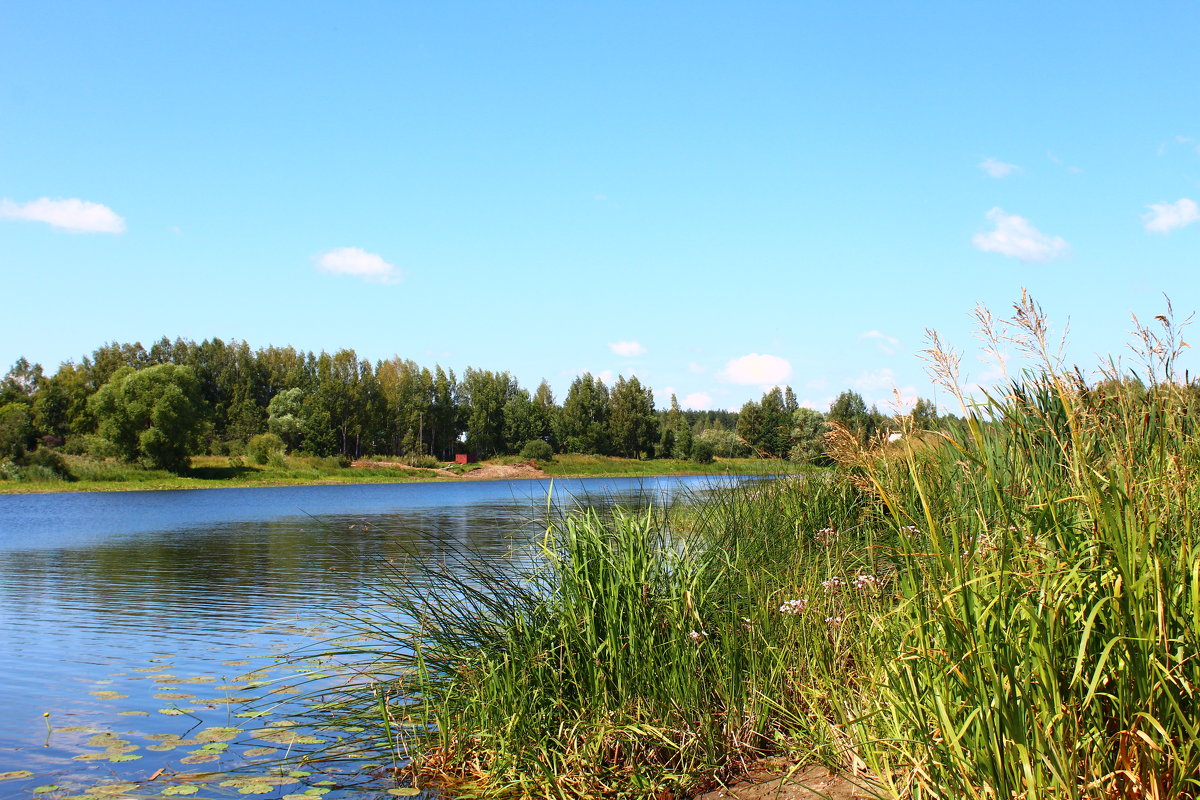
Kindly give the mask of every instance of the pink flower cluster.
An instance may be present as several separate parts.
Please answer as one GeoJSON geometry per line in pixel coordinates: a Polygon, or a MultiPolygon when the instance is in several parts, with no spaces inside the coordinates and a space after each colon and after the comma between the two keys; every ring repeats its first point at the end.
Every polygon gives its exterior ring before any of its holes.
{"type": "Polygon", "coordinates": [[[803,613],[806,609],[808,603],[807,599],[802,598],[786,601],[779,608],[780,613],[795,615],[803,613]]]}

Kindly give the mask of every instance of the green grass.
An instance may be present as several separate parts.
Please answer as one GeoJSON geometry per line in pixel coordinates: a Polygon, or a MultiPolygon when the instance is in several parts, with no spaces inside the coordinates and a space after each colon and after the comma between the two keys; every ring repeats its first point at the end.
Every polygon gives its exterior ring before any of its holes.
{"type": "MultiPolygon", "coordinates": [[[[414,460],[415,468],[388,467],[354,468],[339,466],[335,458],[288,456],[281,465],[258,465],[245,458],[217,456],[193,456],[190,471],[180,475],[110,460],[79,456],[64,456],[75,480],[69,482],[48,474],[33,480],[0,480],[0,493],[111,491],[366,483],[397,483],[453,480],[431,468],[443,468],[469,480],[472,472],[487,464],[524,463],[518,456],[507,456],[467,465],[445,464],[427,458],[414,460]]],[[[808,469],[790,462],[753,459],[725,459],[704,464],[679,460],[642,460],[568,454],[539,465],[550,477],[605,477],[689,474],[765,474],[808,469]]],[[[391,461],[395,457],[368,457],[365,461],[391,461]]]]}
{"type": "Polygon", "coordinates": [[[280,466],[251,464],[244,459],[212,456],[193,456],[191,470],[181,475],[119,462],[82,456],[65,456],[75,481],[0,481],[0,493],[157,490],[167,489],[222,488],[262,486],[405,482],[423,482],[446,479],[431,471],[384,467],[360,469],[339,466],[336,459],[288,456],[280,466]]]}
{"type": "MultiPolygon", "coordinates": [[[[391,760],[418,784],[436,782],[477,796],[643,797],[690,794],[768,755],[864,776],[879,796],[901,798],[1200,798],[1200,478],[1200,385],[1177,382],[1170,370],[1171,347],[1152,337],[1146,384],[1125,380],[1090,388],[1048,356],[1036,307],[1022,305],[1014,322],[1015,338],[1041,364],[971,409],[967,424],[950,435],[909,435],[899,444],[864,447],[842,430],[830,434],[836,471],[712,493],[681,513],[668,509],[599,515],[586,509],[547,519],[546,537],[523,573],[466,555],[380,581],[385,602],[355,620],[373,644],[341,651],[358,679],[320,713],[367,728],[354,757],[391,760]]],[[[954,361],[938,351],[944,380],[954,361]]]]}

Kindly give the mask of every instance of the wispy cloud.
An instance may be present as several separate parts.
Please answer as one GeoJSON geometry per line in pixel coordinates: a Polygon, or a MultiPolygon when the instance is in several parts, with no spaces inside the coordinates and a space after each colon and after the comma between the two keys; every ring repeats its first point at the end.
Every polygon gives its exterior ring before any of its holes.
{"type": "Polygon", "coordinates": [[[1051,237],[1038,231],[1027,219],[1014,214],[1008,214],[998,206],[987,212],[986,218],[994,224],[994,229],[988,232],[976,234],[972,240],[974,246],[981,251],[994,252],[1026,262],[1047,262],[1068,254],[1071,247],[1060,237],[1051,237]]]}
{"type": "Polygon", "coordinates": [[[864,371],[851,381],[852,387],[860,392],[867,402],[893,410],[899,413],[905,413],[912,408],[918,396],[916,388],[912,385],[898,386],[895,371],[889,368],[883,368],[876,370],[864,371]]]}
{"type": "Polygon", "coordinates": [[[704,392],[695,392],[687,395],[684,399],[682,406],[687,409],[700,410],[710,410],[712,406],[712,399],[710,395],[704,392]]]}
{"type": "Polygon", "coordinates": [[[354,247],[331,249],[316,258],[316,268],[325,273],[358,277],[366,281],[385,284],[393,284],[401,282],[404,277],[404,272],[386,261],[379,255],[354,247]]]}
{"type": "Polygon", "coordinates": [[[708,368],[695,362],[689,362],[688,367],[688,371],[693,374],[703,374],[707,372],[708,368]]]}
{"type": "Polygon", "coordinates": [[[895,354],[897,347],[900,343],[898,339],[892,336],[883,333],[877,330],[870,330],[862,334],[858,337],[858,341],[875,341],[879,350],[885,354],[890,355],[895,354]]]}
{"type": "Polygon", "coordinates": [[[623,357],[630,358],[644,355],[647,351],[645,347],[636,341],[620,341],[611,343],[608,345],[612,352],[623,357]]]}
{"type": "Polygon", "coordinates": [[[1146,231],[1165,234],[1192,224],[1200,220],[1200,208],[1195,201],[1187,198],[1182,198],[1173,203],[1160,203],[1149,205],[1150,212],[1144,216],[1146,231]]]}
{"type": "Polygon", "coordinates": [[[742,385],[773,385],[783,383],[791,375],[792,367],[786,359],[771,355],[751,353],[728,362],[719,377],[729,382],[742,385]]]}
{"type": "Polygon", "coordinates": [[[1015,164],[1004,162],[992,157],[986,157],[976,166],[991,178],[1000,179],[1004,178],[1012,174],[1020,172],[1021,168],[1015,164]]]}
{"type": "Polygon", "coordinates": [[[6,198],[0,200],[0,219],[20,220],[42,222],[75,233],[101,233],[120,234],[126,230],[125,220],[105,205],[75,198],[65,199],[42,198],[20,204],[6,198]]]}

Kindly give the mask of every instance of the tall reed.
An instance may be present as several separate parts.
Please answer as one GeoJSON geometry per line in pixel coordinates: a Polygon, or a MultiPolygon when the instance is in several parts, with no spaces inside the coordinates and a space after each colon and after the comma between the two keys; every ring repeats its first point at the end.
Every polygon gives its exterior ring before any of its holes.
{"type": "Polygon", "coordinates": [[[551,797],[687,795],[737,773],[764,755],[824,764],[862,781],[876,795],[900,798],[1200,798],[1200,550],[1195,519],[1200,503],[1200,387],[1173,372],[1182,344],[1169,316],[1137,333],[1145,369],[1122,374],[1114,365],[1097,385],[1061,363],[1040,308],[1023,296],[1006,328],[979,314],[988,347],[1017,346],[1033,366],[976,401],[958,389],[957,356],[934,339],[929,354],[936,378],[964,401],[965,423],[942,434],[909,430],[899,444],[864,444],[837,428],[828,439],[836,470],[707,493],[682,510],[578,511],[549,518],[537,550],[517,568],[463,553],[394,578],[382,603],[359,615],[371,643],[346,651],[361,677],[321,712],[365,731],[349,752],[389,757],[410,777],[480,794],[551,797]]]}

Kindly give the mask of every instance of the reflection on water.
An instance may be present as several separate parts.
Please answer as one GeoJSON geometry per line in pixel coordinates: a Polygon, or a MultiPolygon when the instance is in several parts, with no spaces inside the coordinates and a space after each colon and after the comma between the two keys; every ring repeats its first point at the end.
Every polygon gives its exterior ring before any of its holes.
{"type": "MultiPolygon", "coordinates": [[[[185,736],[192,726],[238,724],[230,698],[260,696],[269,689],[253,684],[276,667],[275,657],[336,632],[336,610],[365,603],[387,567],[463,550],[507,560],[544,526],[548,485],[531,482],[466,482],[439,484],[301,487],[94,494],[0,496],[0,668],[4,677],[0,697],[6,712],[0,719],[0,772],[26,769],[39,773],[25,788],[82,775],[141,780],[160,768],[180,769],[182,763],[227,769],[246,751],[211,749],[171,750],[160,739],[154,751],[131,742],[146,735],[185,736]],[[81,760],[86,740],[100,730],[128,734],[125,745],[110,746],[108,759],[81,760]],[[54,731],[47,745],[46,711],[54,731]]],[[[711,486],[711,478],[652,479],[603,479],[557,482],[554,488],[559,503],[664,502],[677,492],[711,486]]],[[[16,793],[24,783],[0,782],[0,797],[16,793]]]]}

